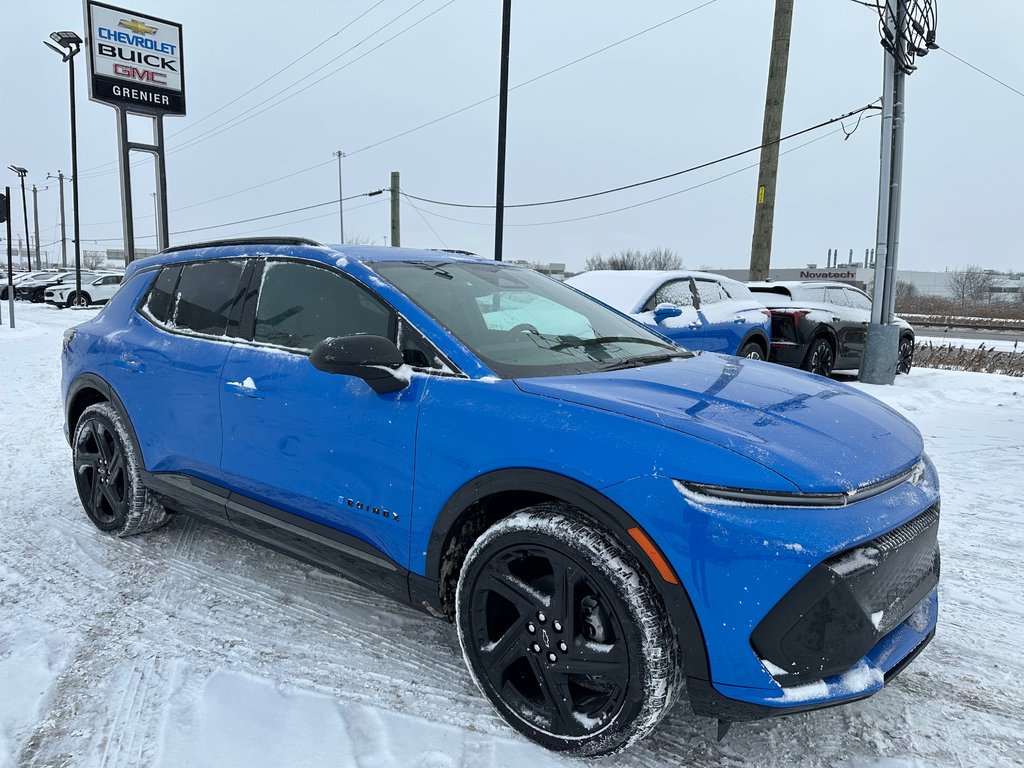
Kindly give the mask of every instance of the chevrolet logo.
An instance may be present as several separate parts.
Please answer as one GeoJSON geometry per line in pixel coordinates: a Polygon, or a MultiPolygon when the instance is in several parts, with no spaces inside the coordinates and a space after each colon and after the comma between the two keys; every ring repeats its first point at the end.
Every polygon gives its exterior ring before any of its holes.
{"type": "Polygon", "coordinates": [[[124,27],[138,34],[153,34],[157,31],[156,27],[150,26],[141,21],[134,19],[129,20],[121,19],[118,26],[124,27]]]}

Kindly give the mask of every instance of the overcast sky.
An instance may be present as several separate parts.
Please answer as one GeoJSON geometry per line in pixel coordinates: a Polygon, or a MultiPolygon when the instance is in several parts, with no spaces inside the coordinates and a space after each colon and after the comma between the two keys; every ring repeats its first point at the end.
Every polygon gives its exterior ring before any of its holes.
{"type": "MultiPolygon", "coordinates": [[[[357,22],[236,103],[211,113],[289,64],[376,4],[377,0],[216,0],[136,0],[129,8],[182,23],[188,116],[166,118],[171,243],[244,234],[294,234],[334,243],[339,237],[336,205],[178,236],[174,233],[337,200],[336,149],[343,150],[346,196],[388,186],[390,170],[399,170],[405,193],[447,201],[490,204],[494,196],[497,99],[370,149],[366,147],[497,93],[501,0],[384,0],[357,22]],[[319,164],[323,166],[241,194],[231,194],[319,164]],[[366,55],[277,106],[279,101],[362,55],[366,55]],[[366,52],[411,25],[391,42],[366,52]]],[[[718,0],[692,13],[510,93],[506,203],[520,203],[578,195],[669,173],[759,144],[774,3],[769,0],[718,0]]],[[[942,51],[935,51],[908,80],[906,157],[900,268],[939,269],[969,264],[1006,270],[1024,269],[1020,239],[1024,98],[992,82],[942,51]]],[[[506,212],[505,258],[582,265],[587,256],[629,248],[671,247],[691,268],[748,266],[757,174],[755,153],[692,174],[587,201],[506,212]],[[683,191],[654,203],[570,223],[542,224],[598,214],[683,191]]],[[[847,141],[831,127],[783,144],[781,156],[772,266],[824,265],[828,247],[861,258],[874,245],[880,120],[867,118],[847,141]]],[[[3,77],[0,147],[4,184],[17,185],[8,163],[27,167],[39,191],[41,241],[58,239],[57,185],[46,174],[70,170],[67,69],[41,42],[52,30],[84,30],[81,0],[4,0],[0,53],[3,77]]],[[[783,133],[795,131],[874,101],[881,92],[882,57],[874,12],[849,0],[796,0],[783,133]]],[[[706,0],[513,0],[510,82],[521,83],[697,6],[706,0]]],[[[121,246],[114,109],[88,100],[85,55],[77,59],[82,238],[85,249],[121,246]]],[[[1024,92],[1024,63],[1019,44],[1024,8],[1020,0],[939,0],[939,44],[1024,92]]],[[[404,202],[402,210],[402,245],[461,248],[490,256],[493,250],[493,212],[404,202]]],[[[382,244],[389,231],[389,207],[383,195],[347,202],[345,233],[382,244]]],[[[134,169],[138,246],[153,246],[152,164],[134,169]]],[[[14,196],[15,241],[22,230],[20,197],[14,196]]]]}

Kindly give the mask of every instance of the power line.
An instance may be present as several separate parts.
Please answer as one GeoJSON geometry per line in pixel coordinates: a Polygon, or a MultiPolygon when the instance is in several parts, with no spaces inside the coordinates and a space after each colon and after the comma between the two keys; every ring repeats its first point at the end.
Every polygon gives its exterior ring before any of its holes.
{"type": "MultiPolygon", "coordinates": [[[[769,142],[724,156],[710,161],[664,175],[595,192],[562,198],[535,202],[505,205],[504,208],[527,208],[579,201],[639,187],[662,181],[719,164],[762,149],[767,146],[779,143],[877,108],[872,101],[872,103],[817,124],[781,137],[777,141],[769,142]]],[[[404,193],[413,199],[423,202],[450,207],[478,209],[494,209],[494,204],[468,204],[437,200],[404,193]]]]}
{"type": "MultiPolygon", "coordinates": [[[[510,87],[509,91],[516,90],[544,78],[561,71],[659,28],[713,4],[719,0],[709,0],[690,9],[605,46],[571,61],[510,87]]],[[[412,128],[401,132],[392,136],[347,153],[350,156],[369,150],[443,121],[498,98],[498,94],[494,94],[412,128]]]]}
{"type": "Polygon", "coordinates": [[[947,47],[939,47],[939,50],[943,52],[984,76],[1013,92],[1018,95],[1024,97],[1024,92],[1021,91],[960,57],[952,52],[947,47]]]}
{"type": "MultiPolygon", "coordinates": [[[[698,189],[758,167],[759,163],[753,163],[730,172],[680,190],[626,206],[581,216],[557,220],[509,224],[505,226],[516,227],[524,227],[545,226],[569,223],[597,218],[645,206],[698,189]]],[[[790,153],[839,133],[844,129],[838,128],[823,135],[780,152],[780,156],[790,153]]],[[[486,227],[492,227],[492,223],[467,220],[446,216],[433,211],[425,210],[428,215],[450,221],[486,227]]]]}
{"type": "MultiPolygon", "coordinates": [[[[273,218],[279,216],[295,213],[331,205],[336,205],[340,202],[359,198],[379,195],[383,193],[385,189],[379,189],[350,196],[292,209],[230,222],[225,222],[217,224],[171,232],[172,235],[189,234],[204,231],[273,218]]],[[[81,238],[84,240],[88,239],[93,242],[107,242],[123,240],[119,237],[111,238],[81,238]]]]}
{"type": "Polygon", "coordinates": [[[449,248],[445,242],[426,218],[420,210],[412,201],[408,199],[408,196],[400,192],[406,199],[407,204],[416,212],[424,223],[430,230],[441,244],[443,248],[449,248]]]}

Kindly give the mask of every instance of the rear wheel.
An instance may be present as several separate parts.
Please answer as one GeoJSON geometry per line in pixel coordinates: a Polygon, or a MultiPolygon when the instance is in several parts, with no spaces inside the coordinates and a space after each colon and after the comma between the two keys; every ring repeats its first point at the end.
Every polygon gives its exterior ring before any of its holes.
{"type": "Polygon", "coordinates": [[[29,300],[33,303],[42,303],[45,299],[45,288],[39,288],[32,292],[29,300]]]}
{"type": "Polygon", "coordinates": [[[548,749],[585,757],[616,753],[650,732],[674,704],[680,681],[679,651],[666,613],[651,583],[622,546],[567,505],[551,503],[525,509],[489,528],[470,549],[459,579],[456,596],[456,621],[464,656],[479,687],[502,717],[514,728],[548,749]]]}
{"type": "Polygon", "coordinates": [[[761,345],[755,341],[752,340],[745,343],[741,348],[737,354],[740,357],[752,359],[762,360],[766,359],[765,353],[761,345]]]}
{"type": "Polygon", "coordinates": [[[77,489],[88,518],[101,530],[127,536],[152,530],[164,524],[168,519],[167,513],[142,484],[133,441],[121,418],[108,402],[91,405],[83,412],[75,429],[73,441],[73,462],[77,489]]]}
{"type": "Polygon", "coordinates": [[[835,354],[831,343],[825,336],[819,336],[813,340],[801,367],[805,370],[827,377],[831,374],[835,363],[835,354]]]}
{"type": "Polygon", "coordinates": [[[914,340],[910,336],[901,338],[898,350],[898,354],[896,374],[908,374],[912,368],[914,352],[914,340]]]}

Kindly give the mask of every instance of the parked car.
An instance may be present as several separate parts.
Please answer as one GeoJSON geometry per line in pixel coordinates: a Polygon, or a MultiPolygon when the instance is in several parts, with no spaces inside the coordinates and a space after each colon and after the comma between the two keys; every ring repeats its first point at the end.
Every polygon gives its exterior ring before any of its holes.
{"type": "MultiPolygon", "coordinates": [[[[18,298],[17,286],[28,280],[32,280],[47,276],[53,273],[42,271],[36,272],[26,272],[15,274],[9,283],[15,287],[15,298],[18,298]]],[[[8,297],[8,282],[5,276],[2,287],[0,287],[0,299],[6,300],[8,297]]]]}
{"type": "Polygon", "coordinates": [[[92,304],[105,304],[116,292],[120,286],[123,276],[119,273],[82,274],[82,289],[80,295],[76,291],[76,282],[73,275],[69,285],[62,283],[45,289],[44,295],[46,303],[55,305],[59,307],[66,307],[75,304],[81,306],[88,306],[92,304]]]}
{"type": "Polygon", "coordinates": [[[690,350],[717,352],[759,359],[767,359],[770,334],[770,314],[742,283],[722,276],[692,271],[599,270],[582,273],[566,280],[568,284],[592,296],[639,321],[690,350]]]}
{"type": "MultiPolygon", "coordinates": [[[[871,316],[872,299],[862,291],[845,283],[817,281],[765,281],[748,283],[751,292],[770,309],[772,317],[772,339],[769,360],[827,376],[833,371],[858,369],[861,363],[871,316]]],[[[909,373],[913,363],[915,336],[912,326],[900,317],[893,317],[901,329],[896,366],[896,373],[909,373]]]]}
{"type": "Polygon", "coordinates": [[[86,514],[100,530],[123,536],[155,529],[176,512],[199,516],[454,622],[472,677],[508,725],[549,749],[590,756],[619,751],[651,731],[684,691],[695,712],[726,722],[796,712],[865,698],[898,674],[933,637],[937,614],[939,484],[916,427],[880,402],[848,385],[743,358],[689,353],[605,305],[530,269],[468,256],[400,248],[323,246],[310,241],[280,238],[230,241],[174,248],[130,264],[122,287],[98,315],[64,334],[62,389],[75,481],[86,514]]]}
{"type": "MultiPolygon", "coordinates": [[[[74,284],[76,272],[72,271],[54,272],[50,271],[42,273],[34,278],[28,279],[18,284],[15,288],[17,298],[30,301],[34,303],[44,302],[46,289],[55,286],[70,283],[74,284]]],[[[83,281],[95,274],[90,271],[82,271],[82,277],[83,281]]]]}

